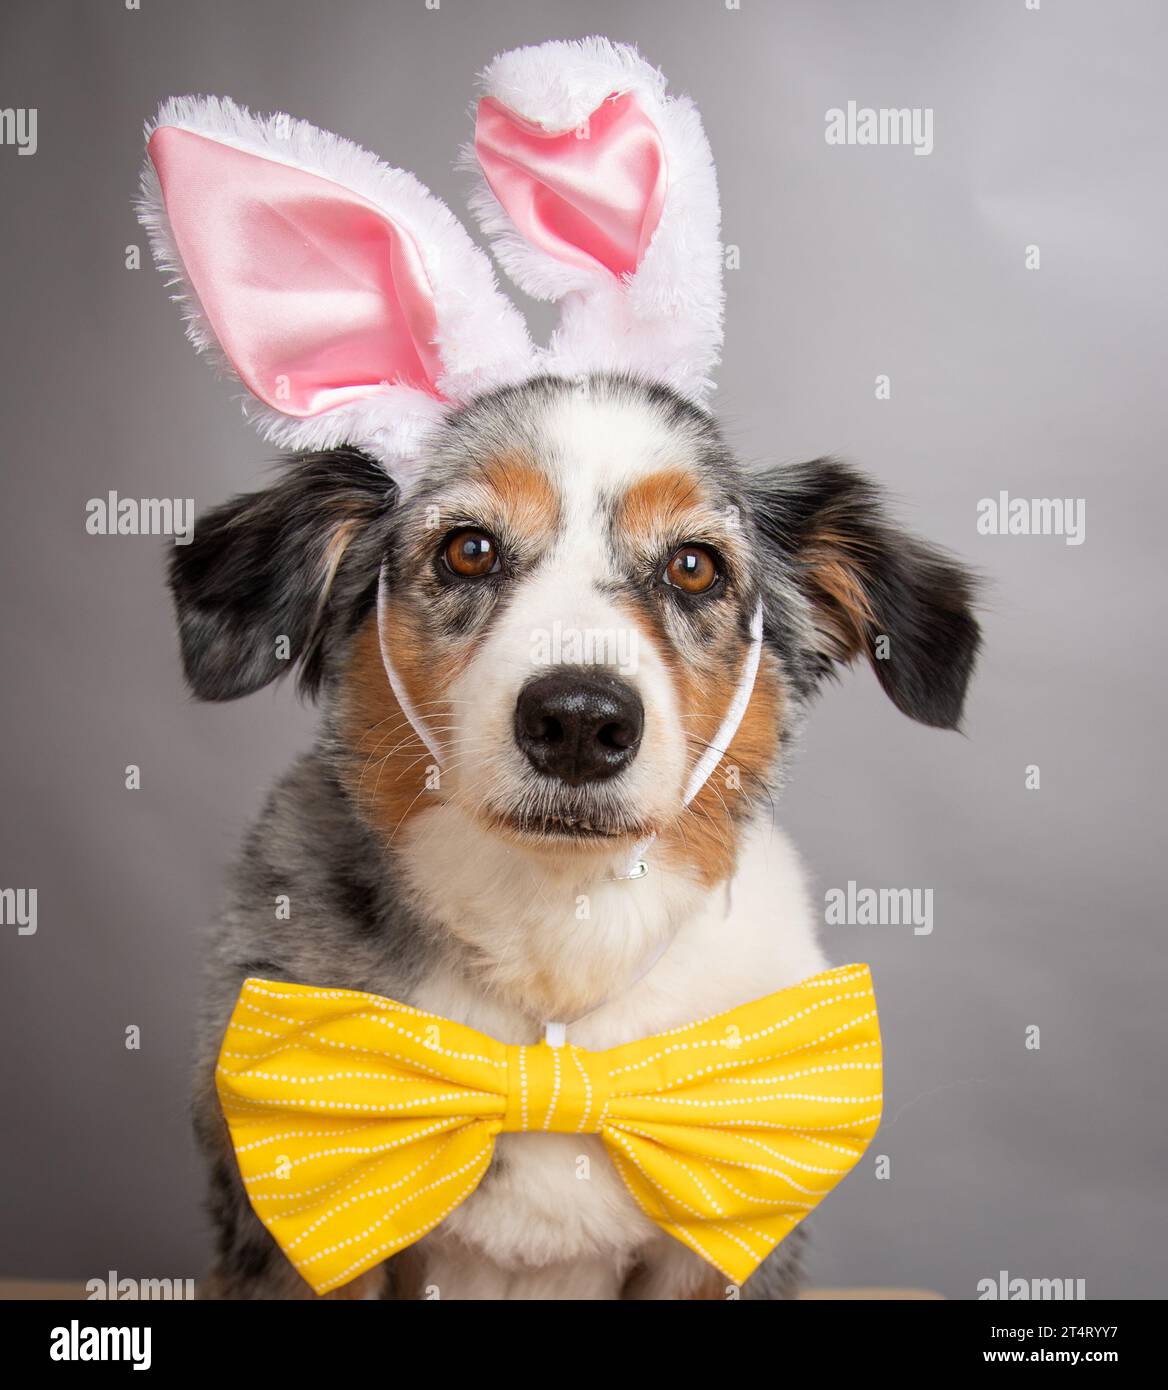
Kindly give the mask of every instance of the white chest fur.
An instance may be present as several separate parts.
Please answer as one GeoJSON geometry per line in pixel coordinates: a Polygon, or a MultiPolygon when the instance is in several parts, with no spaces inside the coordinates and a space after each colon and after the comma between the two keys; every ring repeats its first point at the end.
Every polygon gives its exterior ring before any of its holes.
{"type": "MultiPolygon", "coordinates": [[[[547,1012],[560,1004],[570,1018],[598,999],[608,999],[569,1027],[568,1040],[587,1048],[611,1047],[702,1017],[798,982],[825,967],[797,856],[784,835],[768,826],[755,827],[746,840],[728,900],[724,884],[707,891],[657,865],[640,881],[584,884],[571,872],[525,871],[524,860],[460,825],[466,854],[450,855],[449,824],[440,832],[421,821],[407,846],[408,874],[429,908],[470,951],[475,964],[468,974],[464,953],[433,971],[411,995],[415,1005],[476,1027],[509,1044],[538,1041],[547,1012]],[[636,976],[666,941],[667,947],[646,974],[636,976]],[[446,848],[429,863],[428,845],[446,848]],[[588,915],[578,916],[583,896],[588,915]]],[[[503,1134],[497,1143],[498,1169],[430,1238],[440,1264],[442,1243],[454,1237],[465,1254],[474,1251],[493,1268],[502,1270],[601,1261],[618,1270],[656,1233],[620,1181],[596,1136],[503,1134]]],[[[472,1282],[476,1275],[462,1268],[457,1277],[472,1282]]],[[[443,1287],[455,1277],[446,1263],[443,1287]]]]}

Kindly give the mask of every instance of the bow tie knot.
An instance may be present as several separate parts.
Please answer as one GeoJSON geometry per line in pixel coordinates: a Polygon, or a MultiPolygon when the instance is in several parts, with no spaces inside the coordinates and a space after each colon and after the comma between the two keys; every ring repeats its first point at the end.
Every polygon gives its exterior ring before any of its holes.
{"type": "Polygon", "coordinates": [[[590,1064],[596,1055],[570,1044],[555,1047],[540,1043],[536,1045],[512,1045],[507,1047],[507,1103],[502,1126],[504,1132],[545,1131],[559,1133],[599,1133],[609,1096],[607,1069],[590,1064]]]}

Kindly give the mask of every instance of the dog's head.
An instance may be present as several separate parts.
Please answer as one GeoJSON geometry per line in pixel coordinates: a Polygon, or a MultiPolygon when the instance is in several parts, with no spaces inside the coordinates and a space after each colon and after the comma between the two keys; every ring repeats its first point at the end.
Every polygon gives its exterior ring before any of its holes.
{"type": "Polygon", "coordinates": [[[654,833],[713,878],[732,863],[735,828],[767,800],[787,733],[822,680],[835,666],[865,654],[890,697],[910,717],[945,728],[957,725],[977,643],[968,578],[959,567],[891,527],[870,484],[833,460],[754,473],[738,467],[708,416],[665,389],[614,376],[579,382],[549,377],[487,395],[452,416],[433,441],[418,488],[402,500],[377,462],[345,449],[299,458],[270,490],[229,503],[204,517],[191,545],[175,549],[172,572],[188,680],[201,697],[227,700],[260,688],[299,663],[303,687],[327,693],[330,729],[344,778],[364,813],[387,840],[436,803],[455,805],[482,827],[532,849],[627,858],[631,846],[654,833]],[[752,618],[762,600],[764,652],[744,715],[717,769],[688,807],[683,799],[689,776],[720,727],[750,654],[752,618]],[[389,652],[399,691],[391,687],[382,650],[389,652]]]}
{"type": "Polygon", "coordinates": [[[195,693],[214,700],[245,695],[299,665],[303,687],[327,693],[327,726],[340,777],[384,839],[438,804],[529,854],[589,856],[618,866],[651,835],[712,883],[733,867],[736,828],[767,800],[790,728],[831,668],[866,654],[888,694],[910,717],[948,728],[957,723],[978,640],[965,573],[888,524],[872,486],[830,460],[760,473],[739,467],[702,404],[721,336],[721,267],[713,171],[696,112],[631,52],[597,42],[507,54],[489,69],[474,149],[484,178],[475,205],[504,265],[529,291],[562,302],[562,321],[548,349],[536,350],[464,231],[417,182],[341,141],[280,117],[263,123],[225,102],[169,102],[152,135],[141,210],[160,260],[178,278],[193,340],[241,377],[267,436],[301,450],[272,488],[206,515],[171,567],[186,671],[195,693]]]}

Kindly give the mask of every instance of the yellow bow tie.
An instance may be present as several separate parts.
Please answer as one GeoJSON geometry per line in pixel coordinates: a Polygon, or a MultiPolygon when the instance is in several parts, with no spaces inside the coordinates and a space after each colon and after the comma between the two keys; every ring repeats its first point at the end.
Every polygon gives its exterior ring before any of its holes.
{"type": "Polygon", "coordinates": [[[499,1132],[598,1133],[625,1185],[648,1216],[738,1284],[856,1164],[876,1131],[881,1113],[881,1044],[869,968],[846,965],[705,1020],[601,1052],[570,1045],[505,1045],[469,1027],[372,994],[247,979],[226,1031],[217,1069],[217,1087],[251,1205],[296,1268],[318,1294],[341,1286],[424,1236],[470,1195],[484,1176],[499,1132]]]}

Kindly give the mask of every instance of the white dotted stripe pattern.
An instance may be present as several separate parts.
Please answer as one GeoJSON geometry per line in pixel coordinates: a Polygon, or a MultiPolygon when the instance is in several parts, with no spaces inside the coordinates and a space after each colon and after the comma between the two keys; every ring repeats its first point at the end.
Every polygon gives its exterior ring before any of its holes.
{"type": "Polygon", "coordinates": [[[880,1120],[880,1071],[878,1026],[866,968],[846,966],[759,1001],[603,1054],[542,1043],[508,1048],[455,1022],[357,992],[249,982],[225,1038],[216,1076],[249,1198],[294,1264],[319,1292],[334,1289],[431,1230],[474,1190],[487,1168],[499,1130],[597,1133],[631,1195],[648,1216],[738,1283],[858,1161],[880,1120]],[[732,1055],[693,1067],[703,1050],[717,1047],[732,1055]],[[338,1051],[361,1061],[354,1066],[327,1065],[338,1051]],[[336,1127],[336,1114],[351,1114],[357,1122],[336,1127]],[[378,1048],[377,1033],[391,1033],[391,1047],[378,1048]]]}

